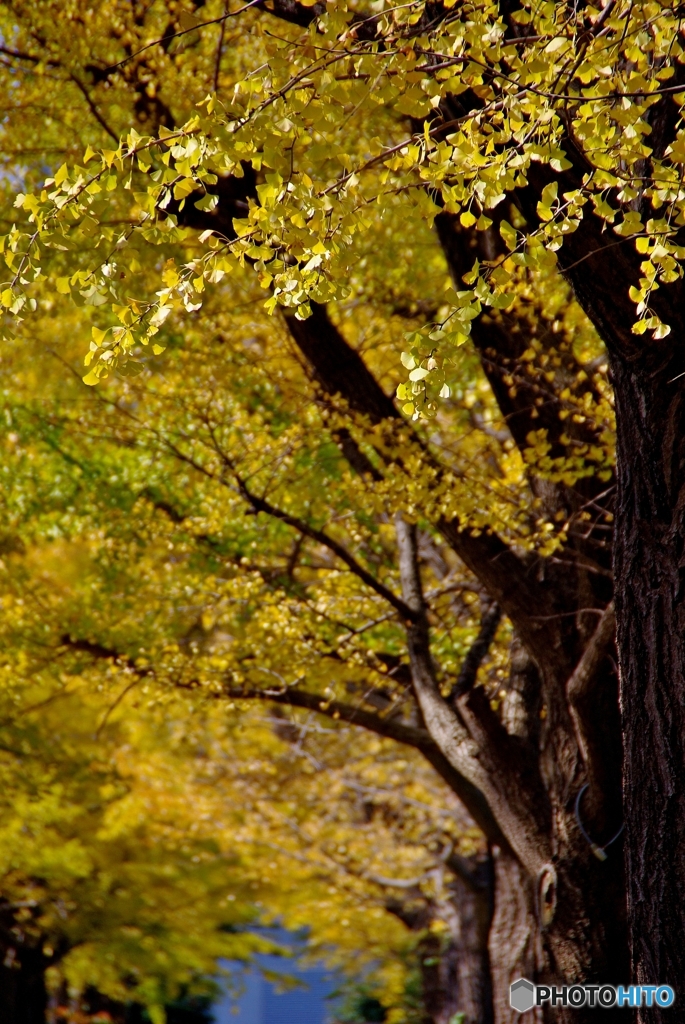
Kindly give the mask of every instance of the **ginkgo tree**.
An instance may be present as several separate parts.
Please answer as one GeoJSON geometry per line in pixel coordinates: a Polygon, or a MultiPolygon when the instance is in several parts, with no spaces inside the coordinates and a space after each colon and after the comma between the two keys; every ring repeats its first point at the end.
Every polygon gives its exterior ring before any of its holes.
{"type": "MultiPolygon", "coordinates": [[[[141,617],[129,630],[102,616],[62,634],[66,646],[88,643],[183,687],[207,687],[229,699],[274,700],[361,724],[419,748],[463,802],[497,853],[491,948],[496,1015],[507,1020],[507,982],[520,973],[576,981],[628,978],[630,932],[634,977],[680,985],[682,975],[678,787],[683,765],[680,548],[683,206],[682,35],[680,9],[661,3],[551,4],[312,4],[273,0],[226,8],[220,4],[60,5],[4,4],[8,91],[20,100],[4,131],[23,140],[22,186],[3,242],[7,273],[1,296],[9,327],[24,337],[75,299],[90,330],[84,375],[123,466],[128,449],[149,451],[145,471],[130,469],[126,485],[164,521],[203,546],[231,542],[234,568],[212,598],[231,622],[229,652],[206,659],[141,617]],[[478,643],[464,658],[452,635],[460,615],[440,587],[455,571],[477,588],[485,608],[478,643]],[[493,633],[492,601],[505,613],[512,634],[509,682],[488,695],[477,683],[479,660],[493,633]],[[45,95],[73,133],[77,97],[89,126],[43,166],[62,128],[30,112],[45,95]],[[227,338],[239,329],[261,383],[228,376],[227,338]],[[616,861],[605,849],[625,817],[628,898],[616,861]],[[253,551],[272,564],[291,543],[286,587],[272,570],[251,570],[253,551]],[[383,673],[388,707],[369,711],[367,673],[383,673]],[[614,645],[613,560],[621,679],[620,715],[614,645]],[[616,402],[618,474],[613,480],[613,393],[616,402]],[[251,327],[232,315],[244,291],[251,327]],[[246,605],[251,609],[244,635],[234,622],[246,605]],[[164,459],[175,471],[149,484],[164,459]]],[[[130,587],[143,592],[138,561],[130,587]]]]}
{"type": "MultiPolygon", "coordinates": [[[[451,956],[470,964],[470,996],[477,1004],[486,976],[484,934],[456,931],[445,908],[469,899],[446,865],[452,861],[465,875],[483,868],[482,840],[447,789],[442,791],[417,760],[401,756],[389,740],[349,746],[347,730],[322,731],[310,714],[292,721],[247,709],[228,716],[216,702],[194,701],[104,657],[87,646],[46,659],[43,640],[52,607],[60,621],[79,611],[75,584],[85,576],[92,596],[94,537],[21,549],[15,534],[13,551],[5,541],[2,596],[4,645],[0,750],[4,806],[0,845],[0,935],[4,963],[0,978],[0,998],[8,1021],[39,1021],[123,1020],[127,1005],[143,1005],[153,1021],[164,1019],[163,1008],[182,991],[213,996],[217,960],[246,961],[257,951],[284,949],[253,926],[274,922],[309,931],[309,951],[345,971],[366,971],[368,988],[381,998],[391,1021],[423,1020],[421,987],[413,982],[420,963],[425,974],[437,976],[451,956]]],[[[460,998],[454,989],[433,992],[427,1002],[444,1015],[460,998]]],[[[53,464],[47,475],[54,484],[60,477],[53,464]]]]}
{"type": "MultiPolygon", "coordinates": [[[[456,1011],[478,1021],[488,1007],[487,937],[491,895],[487,855],[480,834],[419,754],[398,748],[393,738],[361,737],[355,721],[326,728],[314,720],[318,705],[285,718],[282,709],[268,717],[241,699],[218,703],[214,674],[246,662],[255,681],[275,682],[294,665],[319,672],[330,645],[330,616],[322,616],[289,577],[308,572],[325,580],[330,571],[297,547],[291,570],[292,545],[278,532],[269,540],[257,523],[222,502],[211,512],[212,495],[140,432],[134,444],[101,434],[101,403],[67,367],[81,356],[72,323],[46,318],[40,351],[52,370],[47,374],[21,344],[5,348],[2,383],[7,384],[4,507],[5,541],[4,649],[13,654],[6,676],[14,678],[15,720],[30,712],[37,701],[26,680],[40,681],[41,691],[69,722],[79,692],[93,696],[100,724],[84,723],[87,735],[97,732],[131,792],[112,811],[127,829],[141,821],[159,821],[164,836],[183,851],[185,832],[226,856],[238,855],[233,891],[250,904],[259,897],[258,915],[311,930],[309,946],[346,969],[376,962],[377,991],[393,1020],[450,1020],[456,1011]],[[213,544],[206,533],[189,534],[173,503],[207,502],[206,514],[232,517],[226,543],[213,544]],[[169,694],[191,694],[196,703],[169,704],[169,694]],[[221,594],[234,570],[236,591],[221,594]],[[118,657],[134,642],[139,657],[118,657]],[[252,667],[249,652],[267,650],[252,667]],[[417,968],[424,979],[412,996],[417,968]],[[316,633],[296,639],[305,624],[316,633]],[[106,636],[101,627],[108,621],[115,632],[106,636]]],[[[254,324],[248,302],[245,318],[225,320],[221,354],[226,381],[241,378],[248,404],[266,399],[264,371],[245,357],[244,330],[254,324]]],[[[208,352],[203,331],[192,363],[187,345],[177,371],[153,402],[156,415],[171,400],[173,420],[184,406],[193,432],[200,424],[196,402],[208,352]]],[[[352,633],[346,686],[365,686],[368,630],[362,628],[358,642],[352,633]]],[[[447,584],[446,595],[467,588],[456,639],[461,648],[472,631],[473,583],[456,576],[447,584]]],[[[295,425],[286,400],[278,411],[286,447],[295,441],[295,425]]],[[[96,985],[99,945],[81,977],[96,985]]],[[[98,927],[116,936],[119,919],[104,912],[98,927]]],[[[357,603],[359,596],[342,578],[338,600],[357,603]]],[[[367,696],[385,708],[390,694],[382,685],[367,696]]],[[[32,713],[50,737],[55,721],[44,721],[40,701],[32,713]]],[[[72,892],[76,925],[89,911],[72,892]]],[[[60,969],[73,984],[66,941],[60,969]]],[[[333,470],[337,449],[328,442],[322,455],[333,470]]],[[[169,965],[169,981],[184,981],[174,962],[169,965]]],[[[272,344],[274,376],[283,354],[272,344]]],[[[336,588],[319,606],[332,611],[336,588]]],[[[302,380],[290,397],[300,408],[302,380]]],[[[215,921],[210,913],[204,925],[210,937],[215,921]]],[[[390,678],[405,671],[396,659],[390,678]]],[[[220,399],[239,410],[229,392],[220,399]]],[[[90,764],[89,746],[77,755],[90,764]]],[[[21,801],[11,788],[7,799],[21,801]]]]}
{"type": "MultiPolygon", "coordinates": [[[[4,963],[0,978],[0,999],[7,1021],[38,1021],[58,1019],[56,1010],[90,987],[114,1002],[135,1001],[147,1007],[154,1020],[163,1020],[163,1005],[175,997],[182,986],[206,991],[218,957],[245,959],[266,943],[247,929],[258,912],[237,851],[225,851],[183,824],[173,785],[162,791],[149,779],[136,780],[124,762],[127,739],[120,728],[105,737],[99,727],[108,708],[95,689],[86,691],[77,675],[62,671],[62,685],[48,687],[39,673],[28,680],[14,657],[3,663],[1,761],[3,808],[0,836],[0,939],[4,963]]],[[[7,589],[3,592],[4,618],[16,621],[7,589]]]]}

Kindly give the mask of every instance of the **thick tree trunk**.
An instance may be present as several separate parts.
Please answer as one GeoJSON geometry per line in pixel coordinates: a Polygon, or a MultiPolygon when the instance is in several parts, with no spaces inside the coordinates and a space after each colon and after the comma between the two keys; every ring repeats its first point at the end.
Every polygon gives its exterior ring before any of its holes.
{"type": "MultiPolygon", "coordinates": [[[[559,861],[556,883],[554,919],[547,925],[540,886],[511,854],[504,850],[494,850],[495,896],[494,912],[489,941],[495,1023],[512,1024],[521,1018],[509,1005],[509,985],[521,976],[539,984],[616,983],[627,977],[628,963],[625,917],[621,910],[624,883],[620,851],[612,852],[612,859],[601,863],[580,847],[573,858],[570,851],[559,861]]],[[[556,1024],[589,1024],[596,1019],[596,1010],[547,1007],[530,1015],[530,1020],[538,1024],[544,1021],[556,1024]]],[[[609,1022],[618,1011],[602,1011],[602,1020],[609,1022]]]]}
{"type": "MultiPolygon", "coordinates": [[[[623,780],[628,914],[632,955],[631,982],[649,984],[668,983],[676,989],[676,1007],[685,1003],[685,862],[681,849],[685,825],[685,592],[683,585],[685,526],[685,405],[683,398],[685,356],[681,341],[685,327],[685,286],[683,281],[661,286],[652,294],[651,305],[673,332],[661,341],[631,334],[636,311],[627,289],[640,278],[640,259],[631,244],[617,249],[610,260],[602,252],[605,239],[599,219],[588,215],[560,249],[560,265],[571,282],[578,300],[606,343],[610,355],[617,416],[617,489],[615,507],[614,578],[624,763],[623,780]]],[[[638,1010],[638,1020],[653,1023],[669,1016],[656,1008],[638,1010]]]]}
{"type": "MultiPolygon", "coordinates": [[[[541,977],[543,966],[543,950],[536,912],[534,887],[530,878],[515,858],[505,851],[495,848],[493,852],[495,887],[494,911],[489,940],[494,1012],[496,1024],[515,1024],[521,1017],[510,1005],[510,984],[522,977],[535,982],[541,977]]],[[[543,1019],[539,1010],[533,1010],[526,1016],[530,1024],[541,1024],[543,1019]]]]}
{"type": "Polygon", "coordinates": [[[447,935],[428,931],[419,947],[424,1007],[430,1024],[450,1024],[456,1015],[463,1014],[463,1024],[493,1024],[493,1013],[488,942],[491,914],[491,877],[480,890],[475,890],[457,877],[452,887],[454,894],[449,903],[440,907],[440,918],[447,927],[447,935]]]}
{"type": "MultiPolygon", "coordinates": [[[[627,866],[634,982],[648,984],[668,983],[676,989],[676,1017],[682,1019],[685,990],[685,398],[685,357],[679,338],[673,343],[670,337],[664,343],[645,342],[641,354],[629,360],[613,357],[618,423],[618,491],[615,554],[616,598],[625,758],[624,762],[627,866]]],[[[641,1009],[638,1020],[651,1022],[675,1017],[672,1011],[641,1009]]]]}

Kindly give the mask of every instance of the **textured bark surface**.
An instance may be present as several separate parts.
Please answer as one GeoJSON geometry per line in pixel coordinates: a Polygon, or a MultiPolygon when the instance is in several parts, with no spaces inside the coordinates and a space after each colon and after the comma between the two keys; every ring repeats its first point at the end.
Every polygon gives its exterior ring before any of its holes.
{"type": "MultiPolygon", "coordinates": [[[[497,1024],[512,1024],[520,1020],[520,1015],[510,1007],[509,988],[512,982],[524,977],[534,982],[542,978],[544,961],[541,937],[536,911],[534,887],[530,878],[515,858],[499,848],[493,848],[493,859],[495,886],[493,918],[489,937],[490,959],[492,966],[493,1002],[497,1024]]],[[[542,1024],[543,1018],[539,1009],[527,1013],[525,1020],[531,1024],[542,1024]]]]}
{"type": "Polygon", "coordinates": [[[605,908],[621,898],[623,887],[620,852],[613,862],[600,865],[600,877],[593,878],[594,865],[587,865],[585,872],[568,856],[557,896],[557,905],[567,903],[555,923],[556,937],[548,932],[541,920],[540,891],[519,861],[506,851],[495,848],[493,852],[494,874],[494,911],[489,940],[494,1012],[496,1024],[514,1024],[522,1019],[537,1024],[591,1024],[599,1019],[608,1022],[626,1020],[625,1011],[602,1009],[600,1019],[595,1008],[577,1009],[545,1006],[531,1011],[523,1018],[509,1006],[509,985],[522,977],[541,984],[558,984],[574,979],[555,956],[576,957],[583,947],[582,932],[594,936],[595,949],[588,948],[588,964],[582,980],[588,983],[600,983],[627,976],[628,961],[625,940],[625,917],[604,934],[604,950],[598,948],[601,938],[601,919],[607,920],[605,908]],[[614,891],[597,897],[603,885],[614,891]],[[580,889],[581,879],[588,884],[588,889],[580,889]]]}
{"type": "MultiPolygon", "coordinates": [[[[639,258],[631,245],[615,247],[609,260],[601,251],[606,243],[597,218],[587,217],[561,250],[561,263],[582,305],[605,341],[610,354],[617,413],[617,481],[614,562],[617,639],[621,681],[620,700],[624,754],[624,801],[627,892],[632,954],[631,981],[648,984],[669,983],[676,990],[676,1006],[685,1002],[685,860],[681,854],[685,821],[685,670],[683,564],[685,529],[685,406],[683,392],[685,357],[681,342],[685,325],[685,289],[682,281],[660,288],[651,299],[656,312],[673,330],[662,342],[631,334],[635,313],[626,288],[639,278],[639,258]]],[[[673,1019],[680,1011],[641,1008],[637,1017],[642,1022],[673,1019]]]]}
{"type": "MultiPolygon", "coordinates": [[[[672,984],[681,1007],[685,999],[685,526],[685,405],[682,379],[672,380],[685,370],[684,352],[677,342],[670,346],[656,345],[639,360],[614,360],[618,410],[619,492],[616,533],[616,601],[621,669],[621,701],[624,724],[626,835],[629,905],[632,928],[634,981],[672,984]]],[[[640,1021],[674,1020],[674,1011],[640,1010],[640,1021]]]]}

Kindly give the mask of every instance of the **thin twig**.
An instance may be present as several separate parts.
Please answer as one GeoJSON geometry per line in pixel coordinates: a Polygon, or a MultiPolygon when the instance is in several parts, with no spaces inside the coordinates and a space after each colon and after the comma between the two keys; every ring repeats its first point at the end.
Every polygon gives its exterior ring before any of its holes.
{"type": "Polygon", "coordinates": [[[265,0],[251,0],[237,11],[225,14],[220,17],[199,23],[191,28],[167,34],[142,47],[117,63],[104,68],[101,73],[106,74],[121,67],[140,54],[153,47],[176,38],[179,38],[187,34],[212,25],[224,22],[230,18],[237,17],[248,9],[262,4],[265,0]]]}
{"type": "Polygon", "coordinates": [[[226,18],[228,14],[228,0],[226,2],[224,9],[224,17],[221,22],[219,39],[218,43],[215,66],[213,83],[214,85],[214,93],[218,95],[219,87],[219,77],[226,23],[226,18]]]}

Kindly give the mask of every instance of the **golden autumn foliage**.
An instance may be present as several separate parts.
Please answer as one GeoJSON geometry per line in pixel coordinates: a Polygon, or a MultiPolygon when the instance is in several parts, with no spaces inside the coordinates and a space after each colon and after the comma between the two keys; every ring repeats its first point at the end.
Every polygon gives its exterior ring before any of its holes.
{"type": "MultiPolygon", "coordinates": [[[[145,1003],[156,1021],[183,986],[203,986],[218,957],[245,958],[262,943],[248,927],[257,920],[310,929],[311,951],[371,977],[393,1022],[458,1020],[461,1003],[427,1011],[408,996],[426,935],[448,948],[458,872],[503,848],[549,893],[565,860],[588,858],[576,841],[569,794],[594,775],[576,710],[556,703],[611,599],[615,418],[604,343],[558,268],[559,251],[590,221],[606,248],[632,246],[642,259],[638,283],[627,282],[634,334],[657,343],[670,331],[653,298],[682,276],[685,205],[681,13],[664,3],[553,4],[313,1],[0,2],[0,77],[8,102],[2,126],[2,450],[0,770],[7,813],[0,828],[0,895],[26,945],[42,945],[49,985],[145,1003]],[[489,745],[522,764],[545,756],[538,795],[515,802],[489,745]],[[517,686],[516,653],[525,646],[544,679],[529,707],[517,686]],[[672,140],[651,150],[652,113],[667,101],[672,140]],[[556,676],[543,666],[544,649],[564,652],[556,676]],[[492,628],[475,662],[468,659],[489,615],[492,628]],[[550,792],[549,836],[534,816],[550,792]],[[476,688],[480,726],[463,702],[476,688]],[[409,926],[409,904],[422,909],[421,925],[409,926]]],[[[553,929],[542,969],[591,978],[590,953],[570,953],[553,929]]]]}
{"type": "MultiPolygon", "coordinates": [[[[7,386],[3,504],[3,601],[6,791],[16,813],[8,832],[3,894],[8,901],[31,900],[26,926],[50,949],[69,949],[51,972],[77,988],[92,985],[111,997],[160,1005],[185,984],[201,983],[218,956],[238,958],[261,946],[248,932],[216,934],[216,929],[260,918],[311,929],[310,947],[343,966],[369,964],[385,1002],[404,1020],[413,940],[385,908],[389,885],[413,879],[437,905],[450,896],[443,855],[475,853],[483,842],[455,798],[413,751],[348,726],[324,725],[310,712],[269,711],[239,699],[217,702],[228,688],[278,689],[305,679],[311,693],[367,695],[382,706],[391,705],[402,637],[375,597],[361,594],[355,578],[336,569],[323,545],[303,550],[288,527],[247,516],[239,494],[207,474],[207,407],[231,412],[229,443],[250,468],[255,452],[274,482],[297,476],[300,485],[285,506],[299,512],[301,498],[323,519],[337,505],[341,533],[382,557],[392,537],[373,526],[377,496],[355,510],[355,481],[305,405],[310,387],[264,313],[259,323],[244,292],[245,314],[219,318],[208,341],[203,328],[168,352],[162,374],[127,381],[118,394],[87,391],[68,363],[79,358],[73,319],[45,320],[39,362],[18,345],[5,348],[2,380],[7,386]],[[35,766],[36,807],[24,790],[24,764],[35,766]],[[189,459],[174,450],[179,440],[197,437],[197,447],[189,459]],[[26,845],[12,846],[16,828],[27,828],[26,845]]],[[[458,600],[461,620],[444,637],[445,653],[455,668],[473,632],[474,586],[454,565],[441,589],[446,612],[458,600]]]]}

